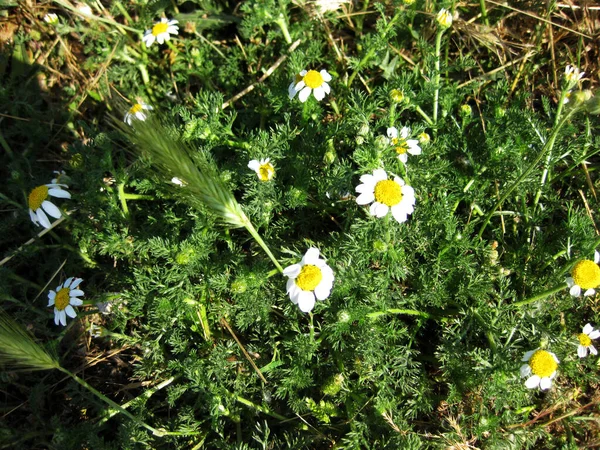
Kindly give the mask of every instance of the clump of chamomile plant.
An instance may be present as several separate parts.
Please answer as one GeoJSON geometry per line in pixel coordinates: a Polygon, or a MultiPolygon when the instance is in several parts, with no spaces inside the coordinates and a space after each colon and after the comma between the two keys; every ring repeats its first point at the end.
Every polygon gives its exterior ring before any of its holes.
{"type": "MultiPolygon", "coordinates": [[[[2,161],[11,181],[2,193],[0,284],[0,360],[8,392],[0,432],[11,448],[51,447],[70,448],[349,448],[531,448],[586,447],[599,432],[595,413],[598,368],[600,248],[596,222],[598,99],[594,91],[597,73],[587,33],[574,54],[565,40],[549,55],[529,54],[518,64],[504,64],[519,48],[509,40],[529,14],[452,3],[248,0],[235,7],[224,2],[126,4],[114,2],[8,6],[23,22],[12,38],[10,66],[0,65],[7,82],[0,87],[2,161]]],[[[536,41],[526,48],[546,48],[536,41]]]]}

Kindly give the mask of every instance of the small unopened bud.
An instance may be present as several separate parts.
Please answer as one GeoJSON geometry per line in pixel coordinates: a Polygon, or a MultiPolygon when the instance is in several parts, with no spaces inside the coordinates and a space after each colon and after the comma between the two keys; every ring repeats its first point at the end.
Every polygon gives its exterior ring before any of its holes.
{"type": "Polygon", "coordinates": [[[390,92],[390,99],[396,103],[405,103],[409,100],[408,99],[401,90],[396,89],[392,89],[390,92]]]}
{"type": "Polygon", "coordinates": [[[466,117],[470,117],[472,114],[472,110],[471,106],[467,104],[463,104],[460,108],[460,112],[461,116],[466,117]]]}
{"type": "Polygon", "coordinates": [[[386,136],[380,135],[375,138],[375,143],[376,147],[382,150],[387,148],[388,147],[390,142],[388,138],[386,136]]]}
{"type": "Polygon", "coordinates": [[[362,124],[357,133],[357,134],[361,136],[365,136],[369,133],[370,129],[369,125],[365,123],[363,124],[362,124]]]}
{"type": "Polygon", "coordinates": [[[338,313],[338,321],[341,323],[345,323],[349,322],[351,317],[349,313],[345,310],[343,310],[338,313]]]}
{"type": "Polygon", "coordinates": [[[431,139],[430,135],[428,133],[424,132],[423,132],[418,135],[418,139],[420,143],[424,145],[429,143],[431,139]]]}

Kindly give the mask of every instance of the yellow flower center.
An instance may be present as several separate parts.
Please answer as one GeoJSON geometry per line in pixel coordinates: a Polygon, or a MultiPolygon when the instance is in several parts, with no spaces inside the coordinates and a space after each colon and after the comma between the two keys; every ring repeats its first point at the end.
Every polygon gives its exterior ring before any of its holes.
{"type": "Polygon", "coordinates": [[[403,154],[407,153],[408,147],[407,141],[404,139],[396,138],[392,138],[392,143],[395,147],[395,151],[399,154],[403,154]]]}
{"type": "Polygon", "coordinates": [[[300,273],[295,280],[297,286],[301,289],[305,291],[312,291],[318,286],[322,279],[322,274],[321,270],[317,267],[313,265],[304,265],[300,273]]]}
{"type": "Polygon", "coordinates": [[[142,111],[143,110],[143,106],[141,104],[137,103],[136,103],[129,109],[130,114],[135,114],[142,111]]]}
{"type": "Polygon", "coordinates": [[[33,212],[39,209],[44,201],[48,198],[48,192],[49,190],[47,186],[42,185],[37,187],[33,189],[29,195],[28,200],[29,207],[33,212]]]}
{"type": "Polygon", "coordinates": [[[273,176],[275,172],[273,165],[271,163],[268,163],[261,165],[258,170],[258,176],[261,181],[269,181],[273,176]]]}
{"type": "Polygon", "coordinates": [[[553,374],[556,370],[558,366],[557,362],[554,358],[549,352],[542,350],[538,350],[530,358],[528,363],[533,373],[538,376],[542,378],[548,377],[553,374]]]}
{"type": "Polygon", "coordinates": [[[167,32],[168,27],[168,23],[161,22],[159,23],[154,25],[152,29],[152,35],[157,36],[166,32],[167,32]]]}
{"type": "Polygon", "coordinates": [[[581,333],[578,335],[578,339],[581,345],[587,347],[591,345],[592,341],[590,337],[586,334],[585,333],[581,333]]]}
{"type": "Polygon", "coordinates": [[[583,289],[591,289],[600,286],[600,268],[594,261],[588,260],[584,260],[577,263],[573,269],[571,275],[576,285],[580,286],[583,289]]]}
{"type": "Polygon", "coordinates": [[[314,89],[319,87],[324,83],[324,79],[320,73],[314,70],[309,70],[303,78],[305,83],[309,88],[314,89]]]}
{"type": "Polygon", "coordinates": [[[391,207],[401,202],[403,196],[401,186],[393,180],[382,180],[375,185],[374,194],[376,201],[391,207]]]}
{"type": "Polygon", "coordinates": [[[61,311],[65,309],[68,304],[69,306],[70,300],[70,289],[68,288],[61,288],[57,293],[55,297],[55,306],[57,310],[61,311]]]}

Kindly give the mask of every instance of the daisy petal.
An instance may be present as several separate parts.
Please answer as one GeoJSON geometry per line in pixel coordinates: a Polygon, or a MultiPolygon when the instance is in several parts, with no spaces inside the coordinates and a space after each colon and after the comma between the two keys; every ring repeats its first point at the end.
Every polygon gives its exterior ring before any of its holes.
{"type": "Polygon", "coordinates": [[[375,207],[375,213],[376,217],[380,218],[386,216],[388,213],[390,208],[386,205],[381,203],[374,203],[375,207]]]}
{"type": "Polygon", "coordinates": [[[589,345],[591,346],[588,346],[588,348],[591,354],[596,355],[598,354],[597,350],[593,345],[589,345]]]}
{"type": "Polygon", "coordinates": [[[72,306],[71,305],[67,305],[64,310],[66,314],[67,315],[72,318],[74,318],[77,316],[76,312],[72,306]]]}
{"type": "Polygon", "coordinates": [[[527,351],[524,355],[522,359],[522,361],[529,361],[529,360],[531,357],[537,350],[530,350],[532,351],[527,351]]]}
{"type": "Polygon", "coordinates": [[[373,192],[365,192],[357,197],[356,200],[357,204],[361,205],[365,205],[371,203],[375,200],[375,197],[373,192]]]}
{"type": "Polygon", "coordinates": [[[527,377],[531,375],[531,369],[529,365],[527,364],[525,364],[521,366],[520,370],[520,374],[522,378],[523,378],[527,377]]]}
{"type": "Polygon", "coordinates": [[[384,180],[387,180],[387,174],[384,169],[377,169],[373,171],[373,176],[376,181],[376,182],[384,180]]]}
{"type": "Polygon", "coordinates": [[[63,189],[62,189],[52,188],[54,189],[49,189],[48,194],[51,196],[59,198],[65,198],[69,199],[71,198],[71,194],[67,191],[63,189]]]}
{"type": "Polygon", "coordinates": [[[332,79],[331,75],[324,69],[320,71],[320,73],[324,81],[327,82],[331,81],[332,79]]]}
{"type": "Polygon", "coordinates": [[[581,290],[580,286],[576,285],[574,285],[570,288],[569,292],[571,296],[577,297],[581,294],[581,290]]]}
{"type": "Polygon", "coordinates": [[[541,379],[538,375],[534,375],[532,376],[526,380],[525,385],[528,389],[532,389],[537,388],[540,384],[541,379]]]}
{"type": "Polygon", "coordinates": [[[319,101],[321,101],[325,96],[325,92],[322,86],[321,86],[314,89],[313,92],[314,97],[319,101]]]}
{"type": "Polygon", "coordinates": [[[330,294],[331,289],[331,285],[322,282],[315,288],[314,293],[315,295],[318,300],[325,300],[330,294]]]}
{"type": "Polygon", "coordinates": [[[48,218],[44,212],[41,207],[35,212],[40,223],[44,228],[49,229],[51,226],[50,222],[48,218]]]}
{"type": "Polygon", "coordinates": [[[306,253],[302,259],[302,263],[305,264],[315,265],[316,262],[319,258],[319,251],[317,248],[311,247],[306,253]]]}
{"type": "Polygon", "coordinates": [[[314,308],[315,302],[315,295],[310,291],[302,291],[298,299],[298,305],[301,311],[306,313],[310,312],[314,308]]]}
{"type": "Polygon", "coordinates": [[[551,389],[550,388],[552,384],[551,380],[549,377],[545,377],[540,380],[540,389],[545,390],[551,389]]]}
{"type": "Polygon", "coordinates": [[[588,323],[583,327],[583,330],[582,330],[584,334],[589,335],[593,330],[592,324],[588,323]]]}
{"type": "Polygon", "coordinates": [[[596,338],[600,337],[600,330],[595,330],[591,332],[587,335],[591,338],[589,339],[598,339],[596,338]]]}
{"type": "Polygon", "coordinates": [[[581,358],[583,358],[587,356],[587,347],[582,345],[579,345],[577,351],[578,356],[581,358]]]}
{"type": "Polygon", "coordinates": [[[294,264],[285,268],[283,272],[284,275],[293,279],[295,279],[299,274],[302,268],[300,264],[294,264]]]}
{"type": "Polygon", "coordinates": [[[306,86],[300,91],[299,96],[299,100],[303,103],[306,101],[310,94],[312,90],[310,87],[306,86]]]}

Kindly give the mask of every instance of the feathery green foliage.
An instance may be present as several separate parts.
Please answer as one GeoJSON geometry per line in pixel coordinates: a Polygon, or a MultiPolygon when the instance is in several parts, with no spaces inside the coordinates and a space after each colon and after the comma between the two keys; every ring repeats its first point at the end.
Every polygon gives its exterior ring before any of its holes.
{"type": "Polygon", "coordinates": [[[596,20],[593,9],[543,3],[523,6],[392,0],[383,2],[245,1],[198,0],[191,2],[90,2],[91,13],[78,11],[67,1],[5,6],[0,54],[0,158],[9,180],[0,194],[0,297],[3,309],[47,346],[60,350],[62,367],[43,373],[11,370],[34,367],[9,321],[2,342],[8,369],[0,375],[6,385],[0,439],[12,448],[273,448],[581,448],[594,445],[598,434],[598,356],[580,357],[585,323],[599,327],[600,271],[594,252],[598,247],[598,122],[596,20]],[[290,299],[281,267],[297,264],[309,248],[317,248],[336,278],[330,294],[306,315],[290,299]],[[404,223],[363,203],[364,176],[378,169],[401,179],[415,191],[415,208],[404,223]],[[28,192],[49,180],[57,169],[73,198],[56,204],[67,213],[53,229],[39,235],[27,212],[28,192]],[[48,284],[74,276],[84,278],[85,302],[65,327],[56,327],[44,300],[48,284]],[[560,362],[550,390],[534,389],[523,355],[537,347],[556,354],[560,362]],[[147,47],[142,38],[162,18],[178,20],[178,33],[147,47]],[[302,70],[313,70],[309,85],[317,86],[327,70],[330,90],[313,90],[303,103],[295,83],[302,70]],[[121,123],[119,98],[154,106],[127,124],[121,123]],[[250,162],[268,159],[275,175],[265,180],[250,162]],[[41,20],[46,11],[58,13],[55,24],[41,20]]]}

